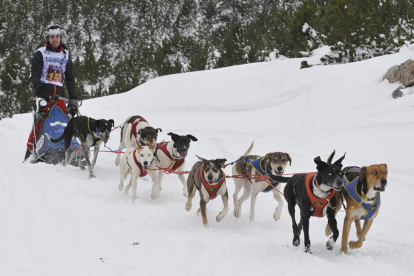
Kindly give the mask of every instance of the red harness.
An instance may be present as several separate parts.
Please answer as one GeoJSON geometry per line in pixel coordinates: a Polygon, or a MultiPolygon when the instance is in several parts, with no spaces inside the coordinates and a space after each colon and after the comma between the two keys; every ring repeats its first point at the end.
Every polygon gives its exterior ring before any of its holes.
{"type": "Polygon", "coordinates": [[[170,143],[171,142],[166,142],[164,143],[159,143],[157,146],[157,148],[163,151],[166,155],[173,163],[172,162],[172,167],[170,168],[171,165],[167,168],[170,169],[171,171],[175,171],[185,162],[185,158],[177,159],[173,158],[169,152],[168,153],[167,147],[168,143],[170,143]]]}
{"type": "Polygon", "coordinates": [[[216,184],[208,184],[204,177],[203,170],[204,165],[203,164],[200,168],[200,176],[204,186],[208,192],[211,200],[215,199],[217,196],[217,192],[220,188],[223,183],[224,183],[225,179],[225,176],[223,171],[223,176],[221,180],[216,184]]]}
{"type": "MultiPolygon", "coordinates": [[[[132,152],[134,160],[136,164],[139,168],[140,169],[140,173],[139,177],[143,177],[147,175],[147,171],[144,170],[141,163],[137,160],[135,153],[136,153],[136,149],[132,152]]],[[[128,162],[127,162],[130,168],[131,168],[131,167],[128,162]]]]}
{"type": "Polygon", "coordinates": [[[312,173],[308,173],[306,178],[306,182],[305,183],[308,196],[314,208],[314,212],[313,212],[312,216],[320,217],[324,217],[323,212],[324,207],[328,204],[328,199],[331,200],[335,194],[335,190],[332,190],[329,195],[325,198],[319,198],[315,196],[312,192],[311,185],[311,181],[312,177],[316,175],[316,171],[312,173]]]}
{"type": "Polygon", "coordinates": [[[132,134],[133,134],[135,138],[137,138],[137,134],[138,136],[136,129],[139,123],[144,122],[148,123],[143,117],[136,115],[138,116],[132,116],[128,121],[128,123],[132,123],[133,121],[134,123],[132,125],[132,134]],[[138,120],[137,122],[136,120],[138,120]],[[136,122],[134,122],[135,121],[136,121],[136,122]]]}

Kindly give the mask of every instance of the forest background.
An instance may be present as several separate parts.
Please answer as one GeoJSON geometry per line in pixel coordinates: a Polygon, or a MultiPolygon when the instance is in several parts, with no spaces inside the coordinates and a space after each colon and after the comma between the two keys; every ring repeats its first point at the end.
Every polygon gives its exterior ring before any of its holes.
{"type": "Polygon", "coordinates": [[[42,0],[35,1],[25,0],[0,0],[0,119],[31,111],[32,86],[28,83],[31,61],[35,51],[45,43],[44,28],[52,22],[60,25],[67,31],[62,40],[68,45],[74,63],[78,94],[81,100],[125,92],[149,80],[160,76],[258,62],[266,62],[281,58],[291,58],[309,56],[314,50],[328,45],[331,51],[316,64],[302,64],[303,67],[339,63],[355,62],[378,56],[397,52],[402,46],[414,42],[414,0],[300,0],[168,0],[66,0],[53,2],[42,0]]]}

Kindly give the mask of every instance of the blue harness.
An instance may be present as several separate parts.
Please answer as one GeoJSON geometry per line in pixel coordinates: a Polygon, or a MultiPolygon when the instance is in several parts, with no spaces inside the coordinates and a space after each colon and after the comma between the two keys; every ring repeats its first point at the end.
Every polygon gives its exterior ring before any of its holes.
{"type": "MultiPolygon", "coordinates": [[[[259,158],[255,160],[248,159],[244,159],[245,162],[249,165],[253,166],[254,169],[262,176],[263,176],[267,175],[264,170],[262,166],[262,160],[265,158],[263,157],[259,157],[259,158]]],[[[270,191],[279,184],[278,182],[268,178],[267,177],[266,181],[269,185],[267,188],[262,191],[266,193],[270,191]]],[[[257,157],[259,156],[250,156],[253,157],[257,157]]]]}
{"type": "MultiPolygon", "coordinates": [[[[363,208],[365,212],[365,215],[360,219],[367,220],[368,220],[372,218],[372,217],[375,213],[380,203],[380,195],[378,195],[378,197],[376,201],[372,204],[366,203],[361,199],[361,197],[356,190],[356,187],[359,180],[359,176],[358,176],[351,180],[348,179],[346,173],[345,173],[342,178],[343,182],[345,183],[344,187],[347,192],[351,197],[358,205],[359,206],[363,208]]],[[[357,167],[352,167],[347,170],[347,172],[359,172],[361,168],[357,167]]]]}

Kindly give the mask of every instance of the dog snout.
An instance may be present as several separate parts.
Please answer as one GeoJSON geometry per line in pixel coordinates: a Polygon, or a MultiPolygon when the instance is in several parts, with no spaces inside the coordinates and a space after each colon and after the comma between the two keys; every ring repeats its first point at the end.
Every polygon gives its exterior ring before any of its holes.
{"type": "Polygon", "coordinates": [[[277,169],[278,172],[280,172],[284,169],[283,168],[282,166],[278,166],[277,169]]]}
{"type": "Polygon", "coordinates": [[[144,161],[143,164],[144,166],[148,166],[148,161],[144,161]]]}
{"type": "Polygon", "coordinates": [[[208,178],[209,181],[212,181],[213,179],[213,175],[212,174],[208,174],[207,178],[208,178]]]}
{"type": "Polygon", "coordinates": [[[383,178],[382,177],[380,181],[381,185],[381,186],[385,186],[387,183],[387,179],[383,178]]]}

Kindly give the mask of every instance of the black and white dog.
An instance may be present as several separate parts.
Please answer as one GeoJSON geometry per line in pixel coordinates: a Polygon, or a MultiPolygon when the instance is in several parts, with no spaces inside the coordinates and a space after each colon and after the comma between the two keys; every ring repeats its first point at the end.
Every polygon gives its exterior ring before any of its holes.
{"type": "Polygon", "coordinates": [[[71,144],[72,138],[75,137],[81,141],[80,145],[81,145],[80,153],[78,155],[78,160],[79,166],[83,171],[85,168],[82,162],[84,156],[89,170],[89,177],[92,178],[96,177],[93,171],[102,142],[107,143],[110,137],[111,130],[114,125],[114,119],[106,120],[104,119],[96,120],[92,118],[84,116],[80,116],[78,117],[74,117],[70,119],[61,137],[50,140],[54,143],[64,140],[65,144],[65,159],[61,161],[64,166],[68,163],[68,150],[71,144]],[[94,145],[94,155],[92,165],[89,158],[89,149],[94,145]]]}
{"type": "Polygon", "coordinates": [[[309,221],[311,216],[322,217],[327,215],[329,225],[332,230],[333,234],[326,243],[327,250],[331,250],[339,235],[335,216],[336,210],[335,192],[341,190],[343,183],[340,175],[342,166],[342,162],[345,157],[345,155],[332,164],[331,164],[335,151],[329,157],[326,163],[318,156],[313,160],[317,165],[317,172],[313,173],[297,174],[292,176],[288,181],[284,190],[284,196],[287,202],[289,211],[292,221],[293,235],[294,233],[293,246],[299,246],[300,242],[300,234],[303,226],[305,243],[305,252],[311,253],[311,243],[309,237],[309,221]],[[298,204],[300,211],[300,221],[298,226],[295,219],[295,205],[298,204]]]}
{"type": "MultiPolygon", "coordinates": [[[[190,145],[190,141],[198,141],[197,138],[189,134],[187,135],[178,135],[171,132],[167,134],[171,136],[173,142],[164,142],[158,143],[157,147],[156,156],[156,167],[166,169],[173,172],[177,171],[183,171],[185,168],[185,159],[187,155],[190,145]]],[[[183,195],[187,197],[187,193],[186,180],[183,174],[178,174],[178,178],[179,178],[183,185],[183,195]]],[[[164,174],[164,170],[159,170],[158,175],[158,179],[160,188],[161,190],[161,183],[164,174]]]]}

